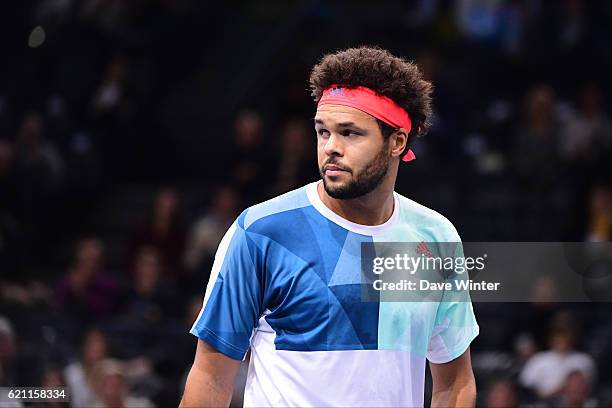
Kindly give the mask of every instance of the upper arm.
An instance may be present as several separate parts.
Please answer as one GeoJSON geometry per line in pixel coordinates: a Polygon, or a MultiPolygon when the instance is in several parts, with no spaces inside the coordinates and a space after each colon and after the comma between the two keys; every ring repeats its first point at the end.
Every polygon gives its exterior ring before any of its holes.
{"type": "Polygon", "coordinates": [[[184,394],[179,407],[223,406],[227,406],[230,404],[235,378],[238,372],[240,366],[240,362],[225,355],[219,352],[202,340],[198,340],[195,359],[186,381],[184,394]]]}
{"type": "Polygon", "coordinates": [[[448,362],[438,364],[430,362],[429,364],[433,383],[434,391],[448,389],[459,384],[470,384],[474,382],[474,378],[472,369],[470,351],[469,347],[460,356],[448,362]]]}
{"type": "Polygon", "coordinates": [[[432,376],[432,396],[431,407],[474,407],[476,399],[476,385],[474,376],[472,371],[470,353],[469,348],[458,357],[448,362],[439,364],[430,363],[430,369],[432,376]]]}
{"type": "Polygon", "coordinates": [[[219,352],[202,340],[198,339],[196,352],[193,367],[199,372],[212,375],[219,380],[218,383],[228,386],[233,385],[234,380],[239,369],[241,362],[231,358],[222,353],[219,352]]]}

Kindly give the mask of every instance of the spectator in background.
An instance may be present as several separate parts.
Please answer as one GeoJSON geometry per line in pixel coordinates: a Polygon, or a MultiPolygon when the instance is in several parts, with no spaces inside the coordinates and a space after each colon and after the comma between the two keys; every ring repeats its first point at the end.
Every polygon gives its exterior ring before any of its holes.
{"type": "MultiPolygon", "coordinates": [[[[210,267],[216,250],[223,236],[237,216],[240,203],[240,197],[238,191],[230,185],[226,185],[219,188],[211,195],[212,201],[206,214],[196,220],[191,229],[186,245],[185,253],[183,258],[185,268],[190,271],[210,272],[204,270],[210,267]]],[[[203,275],[199,273],[195,273],[201,280],[203,275]]]]}
{"type": "Polygon", "coordinates": [[[84,320],[103,317],[114,311],[117,305],[119,293],[119,285],[113,276],[104,270],[103,245],[97,238],[86,238],[78,242],[75,258],[65,274],[58,283],[56,291],[59,305],[69,314],[84,320]]]}
{"type": "MultiPolygon", "coordinates": [[[[549,275],[542,275],[536,277],[531,288],[530,302],[524,305],[526,310],[522,314],[522,320],[524,325],[521,331],[532,335],[537,349],[545,349],[550,341],[548,329],[543,322],[549,322],[553,320],[559,309],[558,301],[560,297],[558,283],[549,275]]],[[[525,347],[525,357],[528,355],[530,347],[525,347]]]]}
{"type": "Polygon", "coordinates": [[[13,167],[14,186],[13,197],[17,205],[14,209],[18,218],[23,224],[33,241],[42,237],[48,228],[56,203],[55,199],[63,184],[64,178],[64,162],[54,145],[45,138],[45,123],[41,115],[35,112],[29,112],[24,115],[19,127],[15,143],[13,167]]]}
{"type": "Polygon", "coordinates": [[[173,301],[170,293],[171,289],[167,284],[163,285],[161,280],[163,273],[163,266],[158,252],[155,248],[145,246],[140,249],[137,254],[134,262],[132,287],[126,298],[125,309],[126,318],[133,320],[139,325],[152,325],[160,322],[166,317],[174,314],[172,310],[177,309],[176,302],[173,301]]]}
{"type": "Polygon", "coordinates": [[[123,364],[120,361],[112,359],[106,359],[96,364],[94,375],[95,379],[95,387],[98,399],[90,406],[94,407],[107,408],[121,407],[124,408],[147,408],[154,407],[153,403],[145,397],[136,397],[130,394],[125,380],[123,364]]]}
{"type": "Polygon", "coordinates": [[[490,408],[513,408],[518,406],[518,399],[516,393],[516,387],[512,381],[507,379],[491,382],[486,393],[485,407],[490,408]]]}
{"type": "Polygon", "coordinates": [[[105,74],[100,85],[94,95],[92,101],[92,108],[96,115],[103,115],[118,110],[122,101],[124,94],[124,89],[127,76],[127,62],[122,56],[116,56],[107,65],[105,74]]]}
{"type": "Polygon", "coordinates": [[[130,164],[136,159],[132,153],[137,149],[142,153],[142,147],[137,145],[140,139],[138,132],[133,126],[137,107],[131,99],[128,77],[129,71],[128,58],[116,54],[108,61],[96,89],[92,93],[90,102],[88,123],[92,132],[93,148],[99,153],[102,164],[105,168],[106,177],[120,177],[123,171],[128,170],[130,164]]]}
{"type": "Polygon", "coordinates": [[[185,240],[185,233],[179,219],[179,198],[177,192],[171,188],[163,188],[155,196],[150,216],[141,226],[136,228],[132,236],[129,248],[129,264],[133,263],[138,250],[144,246],[149,246],[156,249],[160,255],[164,266],[165,277],[174,280],[180,275],[181,267],[181,261],[185,240]]]}
{"type": "Polygon", "coordinates": [[[44,138],[45,124],[41,115],[32,111],[25,114],[18,130],[15,146],[15,166],[22,188],[28,188],[21,194],[27,194],[30,199],[35,200],[43,197],[45,193],[55,191],[60,187],[63,176],[64,165],[61,157],[53,144],[44,138]]]}
{"type": "Polygon", "coordinates": [[[612,124],[604,112],[601,90],[597,85],[591,83],[584,86],[581,90],[579,104],[579,110],[576,116],[569,120],[562,135],[562,154],[565,159],[571,162],[594,162],[610,151],[612,144],[612,124]]]}
{"type": "Polygon", "coordinates": [[[612,188],[600,186],[595,189],[591,196],[589,212],[589,216],[588,229],[586,239],[592,242],[606,242],[612,240],[612,188]]]}
{"type": "Polygon", "coordinates": [[[277,195],[294,189],[317,179],[318,175],[316,171],[316,167],[312,165],[312,159],[315,155],[312,142],[314,140],[311,136],[312,131],[308,125],[302,120],[298,118],[291,118],[284,123],[281,131],[280,146],[277,169],[274,174],[278,176],[271,195],[277,195]]]}
{"type": "Polygon", "coordinates": [[[559,152],[558,127],[555,112],[555,94],[549,86],[541,84],[535,86],[528,91],[525,102],[525,116],[517,132],[516,140],[517,144],[514,158],[517,173],[521,176],[522,181],[537,188],[551,183],[558,174],[558,160],[559,152]]]}
{"type": "Polygon", "coordinates": [[[69,364],[64,370],[67,385],[69,389],[73,406],[78,407],[88,407],[93,405],[97,399],[95,392],[96,379],[95,374],[95,369],[98,364],[108,357],[108,343],[105,335],[99,329],[91,329],[85,333],[84,340],[82,344],[80,360],[69,364]]]}
{"type": "Polygon", "coordinates": [[[555,407],[568,408],[595,408],[599,405],[596,399],[591,396],[591,383],[588,377],[582,372],[577,370],[570,373],[567,377],[559,398],[556,400],[555,407]]]}
{"type": "Polygon", "coordinates": [[[595,365],[593,360],[588,354],[576,351],[574,347],[577,329],[575,324],[567,314],[558,314],[553,321],[549,336],[550,350],[537,353],[528,361],[520,374],[520,380],[522,385],[533,390],[541,398],[551,398],[559,395],[569,375],[574,371],[578,371],[585,375],[588,380],[592,381],[595,376],[595,365]]]}
{"type": "Polygon", "coordinates": [[[562,183],[557,183],[560,171],[558,129],[557,121],[555,113],[555,96],[553,90],[545,85],[537,85],[530,89],[527,95],[525,103],[525,116],[517,131],[514,155],[514,167],[519,185],[519,194],[522,198],[518,208],[517,221],[518,225],[517,234],[520,240],[552,240],[559,237],[561,228],[566,228],[558,223],[560,201],[558,199],[559,188],[566,188],[562,183]]]}
{"type": "Polygon", "coordinates": [[[235,186],[244,196],[248,205],[260,199],[268,186],[270,176],[273,170],[273,161],[270,153],[263,144],[263,119],[257,111],[243,111],[236,117],[234,125],[233,146],[230,157],[233,158],[231,165],[232,182],[235,186]]]}

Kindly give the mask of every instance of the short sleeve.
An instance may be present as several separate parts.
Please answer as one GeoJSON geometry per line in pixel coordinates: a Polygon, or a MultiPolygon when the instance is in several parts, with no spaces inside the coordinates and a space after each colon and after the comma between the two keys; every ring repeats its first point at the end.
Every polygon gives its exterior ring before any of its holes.
{"type": "MultiPolygon", "coordinates": [[[[462,355],[474,339],[479,333],[479,327],[476,320],[468,290],[453,289],[452,291],[445,291],[439,304],[432,333],[429,340],[427,358],[432,363],[439,364],[451,361],[462,355]]],[[[460,274],[454,273],[447,278],[451,282],[456,279],[469,279],[466,271],[460,274]]],[[[454,256],[463,258],[463,248],[460,241],[455,247],[454,256]]],[[[456,288],[454,282],[452,287],[456,288]]]]}
{"type": "Polygon", "coordinates": [[[253,330],[262,312],[261,299],[260,269],[257,265],[256,247],[249,239],[245,230],[236,221],[228,230],[222,240],[217,251],[206,290],[202,308],[190,332],[220,352],[236,360],[242,360],[246,354],[253,330]]]}

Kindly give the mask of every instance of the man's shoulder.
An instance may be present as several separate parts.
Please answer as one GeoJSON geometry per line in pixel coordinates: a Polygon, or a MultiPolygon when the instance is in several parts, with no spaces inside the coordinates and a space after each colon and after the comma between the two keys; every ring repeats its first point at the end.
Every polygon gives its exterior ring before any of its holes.
{"type": "Polygon", "coordinates": [[[401,213],[401,222],[417,227],[423,230],[429,230],[435,233],[436,241],[445,242],[459,242],[461,239],[454,225],[450,220],[440,213],[428,207],[402,195],[396,192],[398,198],[400,203],[401,213]]]}
{"type": "Polygon", "coordinates": [[[259,230],[263,227],[281,227],[283,219],[291,218],[294,211],[311,205],[307,195],[306,188],[308,186],[303,186],[247,208],[241,214],[238,218],[238,226],[246,231],[254,231],[259,230]]]}

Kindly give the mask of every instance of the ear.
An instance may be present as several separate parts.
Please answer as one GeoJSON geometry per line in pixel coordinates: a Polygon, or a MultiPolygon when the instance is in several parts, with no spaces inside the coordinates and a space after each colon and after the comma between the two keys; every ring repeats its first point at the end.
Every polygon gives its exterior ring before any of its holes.
{"type": "Polygon", "coordinates": [[[400,157],[403,153],[407,144],[407,140],[408,136],[404,128],[398,128],[390,137],[391,153],[392,157],[400,157]]]}

